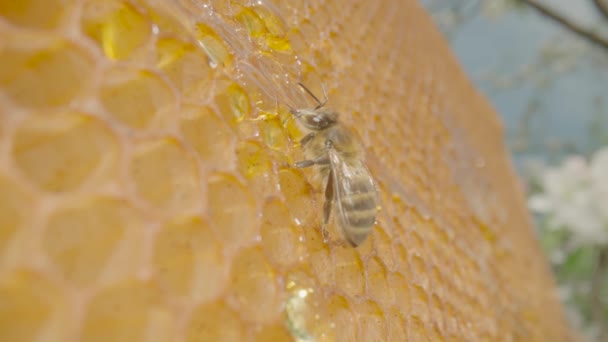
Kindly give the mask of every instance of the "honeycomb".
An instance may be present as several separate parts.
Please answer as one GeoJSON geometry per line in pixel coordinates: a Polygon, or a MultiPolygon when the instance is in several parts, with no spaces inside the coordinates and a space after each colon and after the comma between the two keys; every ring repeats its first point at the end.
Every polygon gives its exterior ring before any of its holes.
{"type": "Polygon", "coordinates": [[[0,0],[0,341],[566,341],[573,338],[555,294],[552,277],[535,239],[519,186],[502,142],[502,126],[490,105],[475,91],[426,13],[414,0],[249,1],[195,0],[0,0]],[[314,171],[290,167],[303,156],[297,142],[302,136],[288,110],[314,104],[296,84],[302,82],[320,97],[325,87],[330,103],[366,149],[366,163],[377,181],[380,210],[377,223],[368,239],[356,249],[341,243],[340,230],[330,223],[328,242],[321,233],[322,185],[315,181],[314,171]]]}

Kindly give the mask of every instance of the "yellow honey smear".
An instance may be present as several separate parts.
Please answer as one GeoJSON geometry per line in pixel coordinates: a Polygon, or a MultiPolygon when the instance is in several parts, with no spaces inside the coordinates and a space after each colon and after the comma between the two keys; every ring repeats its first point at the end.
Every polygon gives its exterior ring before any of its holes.
{"type": "Polygon", "coordinates": [[[131,159],[130,170],[131,179],[134,181],[137,194],[151,205],[159,209],[168,210],[175,210],[181,212],[198,212],[202,196],[198,187],[198,171],[193,159],[187,153],[182,145],[172,138],[165,138],[139,142],[136,146],[135,152],[131,159]]]}
{"type": "Polygon", "coordinates": [[[269,33],[275,36],[284,36],[286,32],[286,26],[282,18],[276,15],[269,7],[260,5],[252,7],[253,10],[264,23],[265,26],[269,33]]]}
{"type": "Polygon", "coordinates": [[[266,31],[266,27],[264,21],[259,17],[257,13],[250,8],[245,7],[241,7],[240,12],[236,15],[236,19],[245,27],[248,33],[252,37],[259,37],[263,35],[266,31]]]}
{"type": "Polygon", "coordinates": [[[38,108],[62,106],[67,104],[73,99],[87,90],[94,70],[94,61],[84,50],[70,42],[59,40],[48,41],[41,44],[31,44],[37,48],[25,44],[33,37],[16,35],[7,40],[0,48],[0,90],[5,92],[14,101],[23,106],[31,108],[38,108]]]}
{"type": "Polygon", "coordinates": [[[153,120],[159,121],[159,126],[165,126],[161,123],[171,120],[176,114],[177,101],[169,85],[159,76],[149,71],[143,70],[131,70],[123,68],[115,68],[104,73],[104,81],[100,90],[100,100],[110,114],[121,122],[133,128],[144,128],[153,120]]]}
{"type": "Polygon", "coordinates": [[[222,90],[215,98],[214,102],[223,117],[233,126],[238,122],[242,121],[243,119],[251,113],[251,107],[249,98],[242,88],[235,83],[231,83],[222,90]]]}
{"type": "Polygon", "coordinates": [[[252,8],[242,7],[236,18],[245,28],[250,36],[254,38],[259,38],[269,48],[276,51],[287,51],[291,49],[288,39],[285,38],[285,31],[284,26],[271,12],[267,11],[261,6],[257,6],[252,8]]]}
{"type": "Polygon", "coordinates": [[[145,340],[150,335],[159,340],[167,340],[174,334],[175,324],[174,319],[163,300],[162,292],[152,283],[135,280],[126,280],[99,291],[91,300],[86,307],[85,317],[80,339],[84,341],[140,341],[145,340]]]}
{"type": "MultiPolygon", "coordinates": [[[[137,229],[140,223],[136,221],[132,208],[122,200],[101,197],[87,200],[77,206],[62,208],[53,213],[50,217],[43,238],[43,247],[46,253],[55,264],[64,278],[79,286],[89,285],[96,281],[104,270],[110,258],[115,252],[120,241],[125,238],[127,230],[137,229]]],[[[131,247],[136,251],[135,245],[141,241],[130,241],[131,247]]]]}
{"type": "Polygon", "coordinates": [[[213,29],[206,25],[201,23],[195,25],[196,40],[197,39],[209,58],[209,63],[211,67],[226,66],[232,62],[232,55],[222,40],[213,29]]]}
{"type": "Polygon", "coordinates": [[[223,257],[221,245],[206,221],[199,217],[179,217],[166,223],[156,237],[153,262],[155,272],[162,287],[175,297],[198,301],[208,301],[213,299],[221,293],[227,281],[228,268],[223,257]]]}
{"type": "Polygon", "coordinates": [[[260,122],[261,129],[260,130],[263,140],[267,146],[273,149],[281,151],[285,151],[290,145],[289,139],[284,128],[280,117],[276,115],[270,116],[260,122]]]}
{"type": "Polygon", "coordinates": [[[136,7],[127,2],[110,0],[87,0],[83,8],[82,21],[83,31],[98,43],[106,56],[112,59],[122,60],[127,59],[133,55],[137,50],[142,48],[152,35],[152,26],[148,18],[141,13],[136,7]]]}
{"type": "Polygon", "coordinates": [[[105,178],[112,176],[116,166],[118,150],[118,144],[112,132],[98,120],[92,117],[77,113],[62,113],[54,115],[31,117],[22,124],[17,131],[15,136],[12,154],[18,168],[28,179],[41,188],[50,191],[60,192],[74,190],[96,174],[105,178]]]}
{"type": "Polygon", "coordinates": [[[56,27],[66,7],[69,7],[69,1],[65,0],[32,0],[22,1],[0,0],[0,15],[13,24],[25,27],[39,29],[48,29],[56,27]]]}
{"type": "Polygon", "coordinates": [[[265,41],[266,41],[267,46],[271,49],[277,51],[289,51],[291,50],[291,46],[289,40],[285,38],[281,37],[273,36],[267,36],[265,41]]]}
{"type": "Polygon", "coordinates": [[[241,173],[247,179],[250,184],[252,189],[256,194],[268,196],[275,195],[278,189],[276,185],[277,179],[274,169],[272,158],[268,150],[263,147],[259,142],[247,140],[238,144],[236,149],[237,165],[238,169],[241,173]]]}
{"type": "Polygon", "coordinates": [[[0,333],[0,341],[33,341],[42,338],[59,341],[67,339],[68,311],[64,293],[54,284],[41,275],[28,270],[19,270],[4,277],[0,283],[0,333]]]}

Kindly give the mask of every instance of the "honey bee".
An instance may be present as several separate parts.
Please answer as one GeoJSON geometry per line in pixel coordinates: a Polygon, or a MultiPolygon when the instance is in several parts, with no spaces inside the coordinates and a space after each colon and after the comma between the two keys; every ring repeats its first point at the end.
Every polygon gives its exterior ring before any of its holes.
{"type": "Polygon", "coordinates": [[[359,245],[367,238],[375,223],[377,212],[377,194],[373,178],[363,162],[363,151],[354,134],[338,122],[338,112],[323,109],[328,100],[324,89],[324,101],[322,102],[307,88],[301,82],[299,84],[317,103],[317,107],[306,109],[289,109],[301,129],[308,133],[299,141],[306,159],[295,163],[295,167],[300,168],[316,166],[322,181],[325,185],[325,200],[323,210],[323,219],[324,227],[329,222],[332,206],[337,207],[337,220],[343,234],[351,245],[355,247],[359,245]]]}

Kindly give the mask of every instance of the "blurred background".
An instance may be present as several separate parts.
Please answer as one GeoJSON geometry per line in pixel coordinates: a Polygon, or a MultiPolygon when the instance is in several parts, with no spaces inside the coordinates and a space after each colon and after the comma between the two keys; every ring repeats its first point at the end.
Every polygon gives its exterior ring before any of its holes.
{"type": "Polygon", "coordinates": [[[608,0],[421,0],[446,36],[469,76],[499,112],[504,123],[506,143],[511,152],[518,172],[527,189],[529,207],[536,222],[539,238],[554,269],[559,289],[559,295],[566,305],[570,321],[591,340],[608,341],[608,146],[608,0]]]}

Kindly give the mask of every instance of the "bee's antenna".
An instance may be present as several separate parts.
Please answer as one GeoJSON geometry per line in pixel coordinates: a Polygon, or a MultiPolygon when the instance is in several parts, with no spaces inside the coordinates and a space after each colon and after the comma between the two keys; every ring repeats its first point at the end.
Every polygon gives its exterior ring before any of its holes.
{"type": "Polygon", "coordinates": [[[324,101],[322,103],[303,83],[299,82],[298,81],[298,85],[306,91],[318,104],[314,109],[315,110],[322,108],[326,104],[328,100],[326,90],[324,86],[322,85],[324,97],[324,101]]]}

